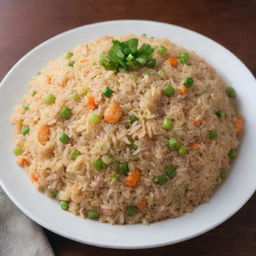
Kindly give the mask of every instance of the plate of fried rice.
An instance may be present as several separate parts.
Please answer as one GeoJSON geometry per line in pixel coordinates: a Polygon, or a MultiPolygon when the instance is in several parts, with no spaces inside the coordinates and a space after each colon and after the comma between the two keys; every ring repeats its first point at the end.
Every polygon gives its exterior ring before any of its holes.
{"type": "Polygon", "coordinates": [[[42,226],[65,237],[92,245],[114,248],[147,248],[176,243],[199,235],[219,225],[239,210],[253,194],[256,188],[255,157],[256,148],[254,115],[256,111],[254,100],[256,93],[255,78],[240,60],[222,46],[210,39],[195,32],[173,25],[151,21],[129,20],[120,20],[91,24],[68,31],[49,39],[26,54],[9,72],[1,83],[0,92],[0,133],[2,148],[0,157],[1,167],[0,179],[3,189],[14,203],[29,217],[42,226]]]}

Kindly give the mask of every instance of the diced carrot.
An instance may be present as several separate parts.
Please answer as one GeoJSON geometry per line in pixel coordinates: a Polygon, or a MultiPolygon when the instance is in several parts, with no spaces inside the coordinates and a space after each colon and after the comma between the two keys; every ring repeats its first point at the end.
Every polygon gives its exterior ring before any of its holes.
{"type": "Polygon", "coordinates": [[[19,166],[24,167],[25,166],[29,166],[30,165],[30,161],[28,159],[24,158],[17,158],[16,162],[19,166]]]}
{"type": "Polygon", "coordinates": [[[135,169],[130,172],[129,173],[124,182],[125,184],[126,185],[131,187],[136,186],[140,179],[141,175],[141,174],[140,170],[135,168],[135,169]]]}
{"type": "Polygon", "coordinates": [[[192,121],[192,124],[197,127],[199,127],[201,124],[201,120],[197,119],[196,119],[192,121]]]}
{"type": "Polygon", "coordinates": [[[95,98],[92,96],[88,96],[87,99],[87,105],[89,109],[93,110],[97,108],[98,106],[95,101],[95,98]]]}
{"type": "Polygon", "coordinates": [[[34,182],[38,182],[38,175],[33,172],[32,172],[30,176],[32,181],[34,182]]]}
{"type": "Polygon", "coordinates": [[[78,62],[83,63],[90,61],[87,59],[83,59],[78,62]]]}
{"type": "Polygon", "coordinates": [[[47,75],[46,78],[48,84],[50,84],[52,80],[52,77],[49,75],[47,75]]]}
{"type": "Polygon", "coordinates": [[[104,112],[104,121],[108,123],[117,123],[120,119],[122,115],[122,110],[118,102],[114,101],[112,101],[109,106],[108,106],[104,112]]]}
{"type": "Polygon", "coordinates": [[[235,129],[236,133],[236,136],[239,136],[242,132],[244,129],[244,121],[240,118],[238,118],[234,120],[235,129]]]}
{"type": "Polygon", "coordinates": [[[194,143],[193,143],[190,145],[193,150],[200,150],[201,146],[201,143],[196,142],[194,143]]]}
{"type": "Polygon", "coordinates": [[[178,61],[177,58],[173,57],[169,57],[168,60],[169,64],[174,67],[176,67],[178,65],[178,61]]]}
{"type": "Polygon", "coordinates": [[[46,124],[45,125],[41,125],[39,128],[38,133],[38,141],[42,144],[44,145],[49,139],[50,135],[50,126],[46,124]]]}
{"type": "Polygon", "coordinates": [[[148,202],[147,202],[146,198],[142,198],[137,204],[138,205],[136,205],[138,209],[142,209],[146,206],[148,202]]]}
{"type": "Polygon", "coordinates": [[[188,89],[185,85],[181,84],[183,85],[178,86],[178,90],[181,95],[186,95],[188,93],[188,89]]]}

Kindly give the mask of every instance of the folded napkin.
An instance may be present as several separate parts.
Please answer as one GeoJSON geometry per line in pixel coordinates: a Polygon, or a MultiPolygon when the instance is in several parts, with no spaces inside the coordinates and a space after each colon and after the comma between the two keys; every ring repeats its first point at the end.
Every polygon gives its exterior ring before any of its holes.
{"type": "Polygon", "coordinates": [[[0,187],[0,255],[3,256],[53,256],[54,254],[51,247],[40,226],[35,223],[29,219],[18,209],[15,206],[8,198],[5,194],[0,187]]]}

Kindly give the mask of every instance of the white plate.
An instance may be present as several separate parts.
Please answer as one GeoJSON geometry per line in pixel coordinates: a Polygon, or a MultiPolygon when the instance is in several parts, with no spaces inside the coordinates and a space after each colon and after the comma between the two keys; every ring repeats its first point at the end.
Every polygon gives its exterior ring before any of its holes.
{"type": "Polygon", "coordinates": [[[0,108],[1,112],[0,125],[0,139],[1,143],[0,168],[1,185],[10,198],[23,212],[37,223],[50,230],[65,237],[84,243],[98,246],[116,248],[145,248],[161,246],[176,243],[199,235],[219,225],[239,210],[254,193],[256,186],[256,159],[255,155],[256,149],[256,123],[255,119],[256,107],[255,97],[256,93],[256,83],[253,76],[243,63],[228,50],[212,40],[195,32],[176,26],[157,22],[130,20],[118,20],[87,25],[65,32],[39,45],[23,57],[10,71],[2,81],[0,89],[0,108]],[[148,226],[140,225],[116,225],[104,224],[89,220],[85,220],[68,212],[61,210],[57,202],[49,198],[35,189],[23,170],[15,165],[15,158],[12,152],[14,145],[12,134],[13,129],[10,123],[10,117],[14,109],[27,90],[27,82],[52,58],[58,57],[74,46],[103,35],[124,35],[129,33],[146,34],[156,37],[166,37],[175,43],[196,52],[214,66],[227,83],[236,89],[241,112],[246,116],[246,129],[240,149],[239,157],[235,160],[234,167],[231,174],[226,181],[217,191],[209,202],[196,208],[194,212],[175,219],[171,219],[152,224],[148,226]]]}

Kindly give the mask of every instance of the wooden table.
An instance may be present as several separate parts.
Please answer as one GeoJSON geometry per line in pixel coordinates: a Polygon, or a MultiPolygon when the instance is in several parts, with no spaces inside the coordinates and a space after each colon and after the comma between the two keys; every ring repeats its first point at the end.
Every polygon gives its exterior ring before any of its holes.
{"type": "MultiPolygon", "coordinates": [[[[118,19],[145,19],[161,21],[179,25],[201,33],[212,38],[232,51],[247,65],[252,72],[256,74],[255,48],[256,42],[256,0],[213,1],[209,0],[176,0],[172,1],[164,0],[111,0],[69,0],[25,0],[0,0],[0,80],[17,60],[36,45],[61,32],[79,26],[100,21],[118,19]]],[[[97,255],[108,256],[133,255],[175,255],[236,256],[256,256],[256,251],[256,195],[236,214],[222,225],[207,233],[191,240],[178,244],[161,248],[144,250],[115,250],[98,248],[77,243],[66,239],[45,230],[51,244],[57,255],[74,256],[82,255],[87,256],[97,255]]]]}

